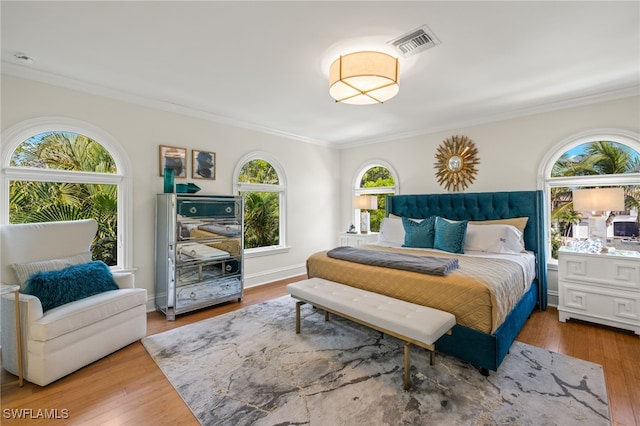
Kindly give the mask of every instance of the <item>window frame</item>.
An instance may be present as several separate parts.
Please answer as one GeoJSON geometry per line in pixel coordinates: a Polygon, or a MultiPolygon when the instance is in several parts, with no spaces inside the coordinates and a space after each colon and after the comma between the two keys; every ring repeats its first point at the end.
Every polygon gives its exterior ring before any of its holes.
{"type": "Polygon", "coordinates": [[[624,145],[640,153],[640,134],[634,132],[618,129],[594,129],[573,135],[561,141],[549,150],[541,162],[538,173],[539,188],[544,191],[545,205],[544,219],[546,255],[547,265],[553,269],[557,268],[557,260],[551,257],[551,189],[557,187],[584,186],[604,186],[637,185],[640,180],[640,173],[633,173],[609,175],[596,175],[565,177],[551,177],[553,166],[564,153],[580,145],[601,141],[609,141],[624,145]]]}
{"type": "Polygon", "coordinates": [[[248,249],[243,248],[245,257],[248,258],[264,256],[288,252],[286,225],[287,224],[286,215],[287,183],[284,169],[278,160],[272,155],[266,152],[260,151],[253,151],[244,155],[236,164],[233,174],[233,193],[238,196],[242,192],[275,192],[279,193],[279,244],[273,246],[252,248],[248,249]],[[274,169],[278,176],[279,185],[265,184],[241,183],[238,180],[242,167],[247,163],[256,160],[261,160],[269,163],[274,169]]]}
{"type": "Polygon", "coordinates": [[[375,195],[382,194],[395,195],[400,193],[400,186],[398,174],[390,163],[381,159],[372,159],[366,161],[360,165],[355,174],[352,183],[352,191],[350,203],[351,203],[352,221],[356,229],[360,229],[360,209],[355,209],[354,202],[354,197],[362,195],[375,195]],[[394,181],[394,186],[364,188],[360,187],[360,183],[364,174],[373,167],[382,167],[388,170],[394,181]]]}
{"type": "Polygon", "coordinates": [[[111,267],[112,270],[124,271],[133,270],[133,251],[132,218],[133,214],[132,187],[132,167],[126,152],[116,140],[104,130],[85,122],[65,117],[41,117],[19,122],[2,132],[3,143],[0,152],[0,200],[5,207],[0,210],[0,223],[9,224],[9,181],[14,180],[27,180],[45,182],[64,182],[88,184],[105,184],[116,185],[118,194],[117,201],[118,222],[117,233],[117,264],[111,267]],[[10,162],[16,148],[29,138],[45,132],[68,132],[86,136],[103,146],[113,158],[117,169],[115,174],[20,167],[11,167],[10,162]]]}

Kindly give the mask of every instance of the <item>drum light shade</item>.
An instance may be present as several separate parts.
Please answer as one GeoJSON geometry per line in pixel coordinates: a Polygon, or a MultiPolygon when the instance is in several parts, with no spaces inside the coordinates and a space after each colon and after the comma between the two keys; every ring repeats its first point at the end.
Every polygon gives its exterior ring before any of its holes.
{"type": "Polygon", "coordinates": [[[397,58],[381,52],[365,51],[344,55],[334,61],[330,68],[329,83],[330,87],[329,94],[338,102],[356,105],[365,105],[385,102],[395,96],[399,91],[399,66],[397,58]]]}
{"type": "Polygon", "coordinates": [[[621,188],[595,188],[591,189],[573,190],[573,210],[580,212],[594,211],[598,212],[609,211],[621,211],[625,209],[624,200],[624,190],[621,188]]]}
{"type": "Polygon", "coordinates": [[[606,217],[601,214],[606,212],[621,211],[625,209],[624,198],[624,190],[621,188],[595,188],[591,189],[586,189],[574,190],[572,194],[573,210],[580,212],[595,212],[590,215],[588,220],[589,226],[589,238],[602,241],[604,244],[603,250],[609,251],[606,249],[607,233],[607,228],[606,217]]]}
{"type": "Polygon", "coordinates": [[[377,202],[377,196],[354,196],[354,208],[363,210],[374,209],[378,209],[377,202]]]}

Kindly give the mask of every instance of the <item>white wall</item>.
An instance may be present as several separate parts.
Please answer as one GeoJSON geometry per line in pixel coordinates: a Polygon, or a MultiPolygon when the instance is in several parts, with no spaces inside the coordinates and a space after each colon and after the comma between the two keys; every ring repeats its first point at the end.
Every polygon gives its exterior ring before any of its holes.
{"type": "MultiPolygon", "coordinates": [[[[154,228],[155,194],[163,191],[162,179],[159,175],[159,145],[169,145],[182,147],[198,149],[216,151],[216,181],[195,180],[202,189],[201,193],[230,194],[232,190],[232,174],[238,160],[248,152],[255,150],[265,151],[276,157],[285,170],[288,184],[287,215],[287,231],[289,252],[270,256],[247,259],[245,263],[246,285],[250,286],[305,273],[305,259],[314,252],[334,246],[339,232],[339,205],[335,202],[339,197],[339,151],[331,148],[309,144],[199,119],[9,76],[3,75],[1,82],[2,131],[23,120],[46,116],[62,116],[84,121],[104,130],[123,146],[133,166],[133,260],[137,286],[147,288],[151,300],[154,288],[154,228]]],[[[195,181],[189,178],[175,182],[195,181]]]]}
{"type": "MultiPolygon", "coordinates": [[[[267,151],[278,159],[286,171],[288,183],[288,253],[248,259],[246,263],[246,281],[249,286],[304,272],[304,262],[310,253],[335,246],[339,230],[346,230],[352,222],[351,199],[354,174],[365,160],[384,159],[398,171],[401,193],[445,193],[436,181],[433,166],[436,148],[446,138],[459,134],[471,138],[478,148],[480,162],[476,180],[466,192],[525,190],[539,189],[537,173],[540,163],[548,150],[572,135],[594,128],[615,128],[640,132],[640,97],[633,97],[458,129],[341,150],[318,146],[124,102],[4,75],[1,82],[2,131],[23,120],[46,116],[64,116],[88,122],[112,135],[126,149],[134,168],[134,266],[138,268],[137,283],[153,294],[154,193],[162,192],[162,180],[158,172],[158,145],[172,145],[217,152],[217,175],[215,181],[196,181],[204,193],[231,194],[233,168],[242,156],[252,150],[267,151]]],[[[550,274],[551,304],[557,287],[556,274],[550,274]]]]}
{"type": "MultiPolygon", "coordinates": [[[[538,170],[547,152],[570,136],[593,129],[612,128],[640,132],[640,97],[631,97],[617,100],[533,115],[485,124],[347,149],[341,152],[341,198],[343,206],[350,206],[354,175],[365,160],[381,158],[390,163],[398,173],[402,194],[423,193],[442,193],[447,192],[437,183],[434,166],[436,149],[445,139],[455,135],[464,135],[470,138],[476,145],[480,162],[476,179],[464,192],[510,191],[542,189],[538,180],[538,170]]],[[[550,303],[556,304],[557,286],[557,274],[549,274],[550,303]]],[[[341,228],[345,230],[352,221],[352,212],[343,207],[340,218],[341,228]]]]}

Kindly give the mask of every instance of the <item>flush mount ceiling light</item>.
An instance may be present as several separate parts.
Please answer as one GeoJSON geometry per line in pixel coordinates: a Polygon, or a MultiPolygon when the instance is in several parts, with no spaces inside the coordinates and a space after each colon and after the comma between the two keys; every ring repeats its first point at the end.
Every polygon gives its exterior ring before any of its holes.
{"type": "Polygon", "coordinates": [[[329,74],[330,95],[338,102],[356,105],[365,105],[385,102],[395,96],[399,91],[399,65],[397,59],[385,53],[370,51],[362,51],[341,56],[332,63],[329,74]]]}

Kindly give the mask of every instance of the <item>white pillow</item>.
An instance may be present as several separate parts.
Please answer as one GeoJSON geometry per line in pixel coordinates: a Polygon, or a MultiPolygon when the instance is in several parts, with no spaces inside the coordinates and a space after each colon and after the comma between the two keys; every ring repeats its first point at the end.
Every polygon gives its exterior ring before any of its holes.
{"type": "Polygon", "coordinates": [[[467,232],[464,249],[465,251],[477,251],[495,253],[520,253],[524,251],[524,247],[522,241],[522,234],[520,230],[511,225],[503,225],[499,224],[491,225],[476,225],[469,223],[467,227],[467,232]]]}
{"type": "Polygon", "coordinates": [[[31,276],[37,272],[45,272],[63,269],[69,266],[77,265],[87,263],[92,260],[92,252],[88,252],[64,258],[55,259],[18,264],[12,264],[22,290],[26,282],[31,276]]]}
{"type": "Polygon", "coordinates": [[[394,218],[388,217],[382,219],[380,230],[379,239],[378,237],[379,242],[391,243],[400,245],[404,244],[405,236],[405,232],[403,224],[401,218],[394,218]]]}

